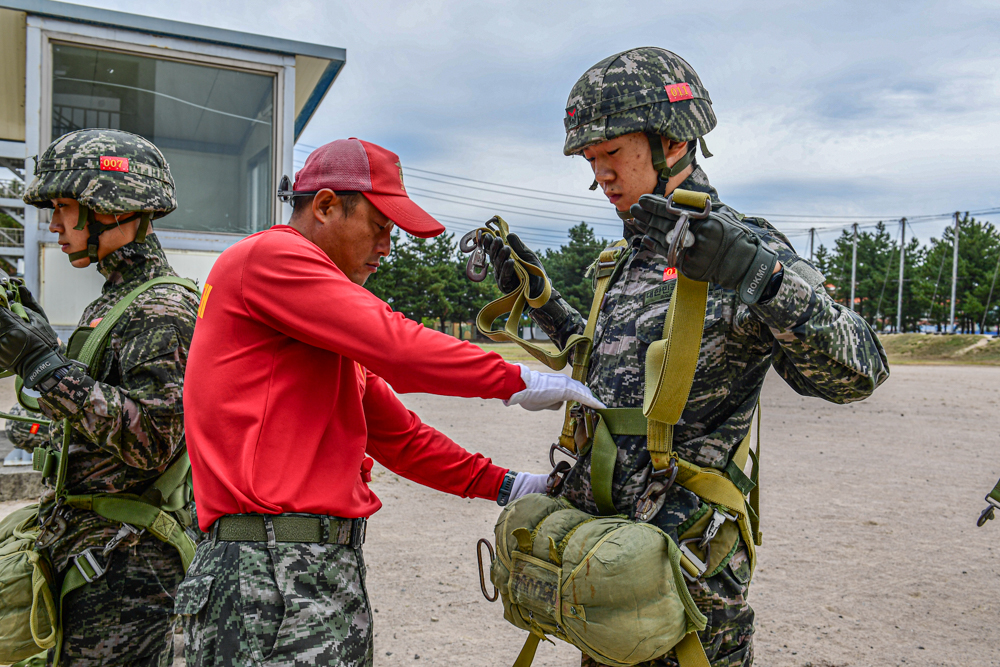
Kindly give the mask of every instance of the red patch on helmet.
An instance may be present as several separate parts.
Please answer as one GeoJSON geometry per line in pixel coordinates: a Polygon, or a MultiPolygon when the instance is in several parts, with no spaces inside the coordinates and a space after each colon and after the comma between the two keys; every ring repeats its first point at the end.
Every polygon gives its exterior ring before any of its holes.
{"type": "Polygon", "coordinates": [[[663,281],[667,281],[672,280],[677,278],[677,271],[676,267],[669,267],[665,269],[663,275],[663,281]]]}
{"type": "Polygon", "coordinates": [[[102,156],[99,158],[100,170],[105,171],[129,172],[129,159],[127,158],[110,156],[102,156]]]}
{"type": "Polygon", "coordinates": [[[694,96],[688,83],[680,83],[676,84],[669,84],[664,86],[667,93],[669,101],[672,103],[685,100],[693,99],[694,96]]]}
{"type": "Polygon", "coordinates": [[[32,423],[29,432],[33,435],[38,433],[40,428],[40,424],[36,423],[32,423]]]}

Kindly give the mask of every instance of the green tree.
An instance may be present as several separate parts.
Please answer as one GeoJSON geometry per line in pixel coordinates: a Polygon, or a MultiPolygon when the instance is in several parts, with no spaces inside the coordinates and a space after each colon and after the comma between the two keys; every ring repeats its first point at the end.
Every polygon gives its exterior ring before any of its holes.
{"type": "Polygon", "coordinates": [[[586,317],[589,312],[593,296],[592,279],[585,276],[588,267],[596,260],[600,253],[608,244],[605,240],[596,238],[593,229],[583,222],[569,229],[569,243],[556,250],[548,249],[543,256],[543,264],[554,288],[558,290],[569,304],[586,317]]]}

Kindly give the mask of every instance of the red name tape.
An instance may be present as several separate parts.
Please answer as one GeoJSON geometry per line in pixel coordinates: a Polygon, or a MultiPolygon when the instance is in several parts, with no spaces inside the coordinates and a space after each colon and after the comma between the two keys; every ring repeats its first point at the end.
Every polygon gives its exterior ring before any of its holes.
{"type": "Polygon", "coordinates": [[[129,162],[128,158],[108,156],[102,156],[99,158],[100,170],[106,171],[129,172],[129,162]]]}
{"type": "Polygon", "coordinates": [[[681,83],[666,85],[665,89],[668,95],[668,99],[672,103],[685,100],[693,99],[694,96],[688,83],[681,83]]]}

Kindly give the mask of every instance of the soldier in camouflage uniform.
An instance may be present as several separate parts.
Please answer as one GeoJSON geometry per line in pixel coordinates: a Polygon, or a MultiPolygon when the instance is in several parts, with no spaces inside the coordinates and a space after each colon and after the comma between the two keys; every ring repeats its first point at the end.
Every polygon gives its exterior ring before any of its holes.
{"type": "MultiPolygon", "coordinates": [[[[0,311],[0,366],[22,376],[27,390],[37,392],[41,412],[52,420],[51,443],[63,443],[63,419],[71,426],[66,488],[69,494],[122,493],[140,494],[172,463],[184,447],[182,396],[185,365],[198,305],[197,296],[177,285],[158,285],[136,297],[113,329],[95,377],[59,353],[54,332],[34,316],[27,324],[6,310],[0,311]]],[[[106,280],[100,297],[84,309],[79,326],[95,326],[123,296],[151,278],[175,276],[154,233],[146,234],[150,220],[175,210],[174,185],[167,163],[158,149],[144,138],[123,131],[96,129],[72,132],[54,141],[36,163],[35,178],[23,196],[26,204],[55,209],[50,227],[75,268],[94,264],[106,280]]],[[[113,664],[169,666],[173,659],[173,596],[184,574],[177,550],[147,533],[128,536],[107,553],[101,553],[122,527],[91,512],[58,505],[51,487],[41,498],[40,517],[43,521],[55,515],[63,521],[47,521],[40,541],[46,542],[56,576],[56,593],[75,556],[91,547],[107,573],[64,598],[62,623],[64,634],[61,664],[79,666],[113,664]]],[[[25,305],[33,312],[41,311],[33,300],[25,305]]]]}
{"type": "MultiPolygon", "coordinates": [[[[664,259],[675,217],[666,212],[664,197],[677,188],[710,194],[713,210],[708,220],[694,220],[678,267],[688,278],[710,282],[703,337],[693,384],[683,416],[674,429],[673,449],[681,458],[700,466],[723,469],[749,429],[767,371],[772,367],[796,392],[841,404],[865,398],[888,377],[887,359],[875,334],[860,316],[833,301],[823,289],[824,278],[809,262],[797,255],[784,235],[762,218],[744,216],[722,203],[694,156],[697,141],[716,125],[708,94],[690,65],[672,52],[656,48],[641,48],[611,56],[588,70],[574,86],[567,105],[565,154],[585,156],[594,168],[595,178],[623,220],[628,253],[613,276],[597,321],[587,383],[599,399],[614,409],[643,407],[645,355],[650,344],[662,338],[665,316],[676,282],[664,259]],[[748,277],[761,266],[767,280],[746,293],[748,277]]],[[[746,600],[751,567],[742,537],[730,556],[708,575],[689,583],[689,590],[709,623],[699,637],[714,667],[752,664],[753,612],[746,600]]],[[[646,489],[652,468],[645,436],[615,436],[618,452],[611,486],[615,509],[634,517],[637,497],[646,489]]],[[[668,489],[663,507],[651,521],[676,541],[708,508],[698,496],[676,484],[668,489]]],[[[571,334],[583,334],[585,319],[553,290],[553,299],[530,315],[561,348],[571,334]]],[[[592,494],[589,451],[567,473],[558,492],[583,511],[599,513],[592,494]]],[[[509,247],[488,238],[497,283],[508,293],[518,286],[509,247]]],[[[508,240],[521,257],[542,265],[514,234],[508,240]]],[[[649,665],[677,665],[671,653],[649,665]]],[[[583,666],[599,664],[584,655],[583,666]]]]}

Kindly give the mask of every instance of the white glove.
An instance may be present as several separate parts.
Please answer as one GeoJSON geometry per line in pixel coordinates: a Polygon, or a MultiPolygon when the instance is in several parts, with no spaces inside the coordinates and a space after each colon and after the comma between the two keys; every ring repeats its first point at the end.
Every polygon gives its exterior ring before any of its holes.
{"type": "Polygon", "coordinates": [[[557,410],[565,401],[575,401],[592,408],[599,409],[607,408],[604,404],[597,400],[585,385],[560,373],[546,373],[534,371],[522,364],[517,364],[520,368],[521,378],[527,388],[516,393],[503,402],[506,406],[519,405],[528,411],[549,410],[557,410]]]}
{"type": "Polygon", "coordinates": [[[513,483],[508,502],[512,502],[518,498],[525,495],[535,493],[546,493],[547,489],[548,474],[537,474],[518,472],[513,483]]]}

